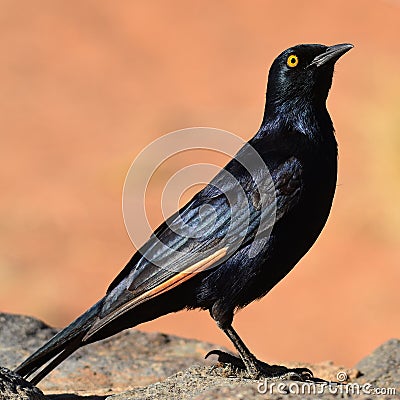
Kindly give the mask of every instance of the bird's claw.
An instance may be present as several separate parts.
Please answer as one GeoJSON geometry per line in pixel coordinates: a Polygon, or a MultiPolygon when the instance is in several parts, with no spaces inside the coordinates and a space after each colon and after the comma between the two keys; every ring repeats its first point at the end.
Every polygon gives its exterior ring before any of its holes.
{"type": "Polygon", "coordinates": [[[236,367],[241,369],[245,369],[245,366],[241,358],[235,356],[229,353],[219,350],[215,349],[210,351],[206,354],[205,359],[212,355],[216,355],[217,357],[217,361],[221,363],[227,363],[231,364],[236,367]]]}
{"type": "Polygon", "coordinates": [[[276,365],[270,365],[257,359],[257,364],[250,370],[246,368],[242,359],[231,354],[220,350],[212,350],[204,357],[207,358],[212,355],[216,355],[219,363],[225,364],[229,364],[237,370],[245,371],[245,377],[252,379],[256,379],[265,378],[273,380],[286,380],[301,381],[303,382],[313,380],[314,376],[312,371],[307,368],[295,368],[291,369],[284,366],[276,365]]]}
{"type": "Polygon", "coordinates": [[[271,378],[282,380],[288,380],[304,382],[313,380],[314,376],[312,371],[307,368],[295,368],[291,369],[283,366],[274,365],[270,366],[271,370],[276,369],[275,376],[272,374],[271,378]]]}

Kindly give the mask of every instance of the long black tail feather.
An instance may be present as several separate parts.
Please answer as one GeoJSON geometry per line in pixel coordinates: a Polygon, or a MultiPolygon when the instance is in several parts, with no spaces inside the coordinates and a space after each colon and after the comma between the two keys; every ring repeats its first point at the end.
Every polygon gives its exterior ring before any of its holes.
{"type": "Polygon", "coordinates": [[[35,385],[72,353],[85,344],[83,338],[92,325],[96,320],[102,305],[102,300],[101,300],[93,306],[69,325],[58,333],[45,344],[30,356],[13,371],[26,379],[40,370],[29,382],[35,385]]]}

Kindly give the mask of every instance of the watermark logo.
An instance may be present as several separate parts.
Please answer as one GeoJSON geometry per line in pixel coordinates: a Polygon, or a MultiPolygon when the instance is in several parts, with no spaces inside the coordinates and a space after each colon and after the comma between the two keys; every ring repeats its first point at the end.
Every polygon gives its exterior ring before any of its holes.
{"type": "Polygon", "coordinates": [[[344,383],[349,379],[347,374],[344,370],[337,373],[337,378],[338,382],[298,382],[270,381],[266,379],[258,384],[257,389],[260,394],[284,394],[307,395],[318,395],[329,394],[340,395],[341,398],[352,398],[359,395],[375,395],[396,396],[396,388],[386,387],[376,387],[369,383],[360,384],[358,383],[344,383]]]}
{"type": "Polygon", "coordinates": [[[344,371],[339,371],[336,376],[338,381],[342,383],[347,381],[348,380],[348,376],[346,372],[344,371]]]}
{"type": "Polygon", "coordinates": [[[275,221],[276,211],[275,188],[270,174],[266,165],[258,152],[241,138],[229,132],[213,128],[189,128],[170,133],[150,143],[135,159],[130,168],[125,181],[123,193],[123,213],[125,225],[131,241],[145,259],[161,268],[179,271],[195,253],[198,259],[206,258],[224,248],[228,248],[228,256],[244,245],[244,241],[249,239],[248,232],[251,232],[248,248],[248,257],[256,257],[267,241],[275,221]],[[166,223],[153,234],[154,229],[149,222],[146,198],[151,181],[156,175],[164,177],[165,185],[161,190],[160,208],[166,223]],[[234,158],[227,170],[212,163],[201,162],[201,158],[190,161],[178,170],[167,169],[161,172],[164,165],[170,163],[173,158],[193,154],[189,152],[201,150],[225,156],[228,160],[234,158]],[[194,185],[206,186],[188,208],[184,207],[178,212],[180,196],[194,185]]]}

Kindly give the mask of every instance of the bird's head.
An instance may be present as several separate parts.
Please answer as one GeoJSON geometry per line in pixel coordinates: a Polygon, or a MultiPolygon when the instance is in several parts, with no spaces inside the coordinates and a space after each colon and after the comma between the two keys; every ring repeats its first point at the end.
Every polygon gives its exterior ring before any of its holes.
{"type": "Polygon", "coordinates": [[[319,108],[324,107],[332,81],[334,65],[339,58],[354,46],[350,44],[340,44],[332,46],[327,46],[319,44],[302,44],[290,48],[281,53],[274,61],[270,69],[268,78],[266,111],[273,119],[275,112],[288,112],[292,109],[300,110],[308,105],[313,105],[319,108]]]}

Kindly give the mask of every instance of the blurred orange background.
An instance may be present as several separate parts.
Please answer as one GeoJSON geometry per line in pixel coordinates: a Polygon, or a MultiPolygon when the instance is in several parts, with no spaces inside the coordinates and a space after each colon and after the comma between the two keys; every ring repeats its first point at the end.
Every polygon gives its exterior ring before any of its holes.
{"type": "MultiPolygon", "coordinates": [[[[328,224],[314,247],[286,279],[261,301],[252,304],[236,316],[234,325],[252,351],[260,358],[277,361],[292,360],[315,362],[329,359],[350,367],[388,338],[400,336],[399,300],[400,264],[400,73],[400,1],[288,1],[283,3],[271,1],[145,1],[0,1],[0,131],[0,311],[34,315],[52,325],[64,326],[98,299],[134,251],[124,226],[121,208],[122,186],[131,162],[147,144],[170,131],[193,126],[208,126],[227,130],[247,140],[257,131],[263,112],[267,71],[273,59],[284,49],[298,43],[353,43],[356,47],[338,62],[328,105],[339,139],[339,176],[336,196],[328,224]]],[[[139,329],[162,331],[217,343],[232,348],[206,312],[191,311],[170,315],[143,325],[139,329]]],[[[162,219],[155,206],[150,217],[155,226],[162,219]]]]}

